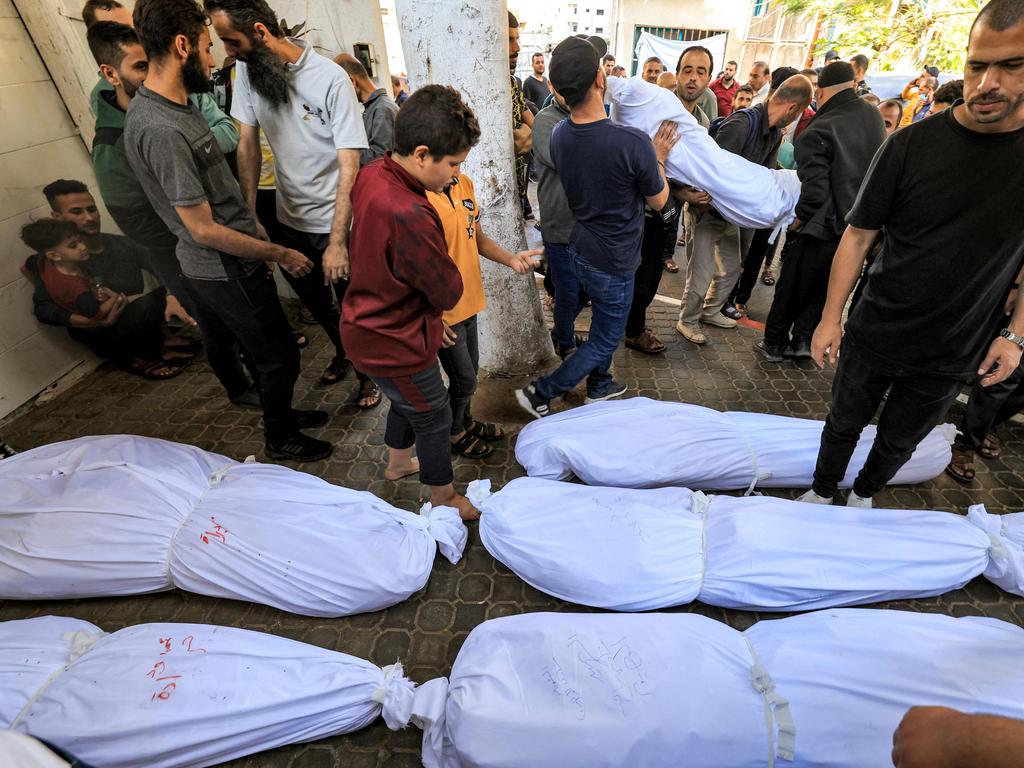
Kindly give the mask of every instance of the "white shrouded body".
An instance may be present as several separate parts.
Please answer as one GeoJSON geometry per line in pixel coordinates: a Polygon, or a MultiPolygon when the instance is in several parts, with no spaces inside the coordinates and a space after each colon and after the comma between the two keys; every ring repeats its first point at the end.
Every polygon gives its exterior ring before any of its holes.
{"type": "MultiPolygon", "coordinates": [[[[840,609],[757,623],[743,633],[697,614],[594,615],[538,613],[489,620],[471,631],[453,667],[446,707],[434,730],[443,730],[443,752],[424,751],[428,768],[530,768],[541,765],[563,768],[679,768],[762,768],[766,766],[876,768],[889,764],[893,731],[908,708],[921,703],[1016,717],[1024,717],[1024,629],[997,620],[862,609],[840,609]]],[[[438,744],[438,734],[428,732],[428,743],[438,744]]]]}
{"type": "MultiPolygon", "coordinates": [[[[565,411],[532,422],[522,429],[516,444],[516,457],[530,476],[562,480],[574,475],[590,485],[641,488],[676,486],[707,490],[741,490],[755,487],[810,488],[824,422],[760,413],[722,412],[696,405],[639,398],[593,404],[565,411]]],[[[940,475],[950,460],[954,428],[946,423],[932,430],[920,443],[913,455],[889,483],[893,485],[924,482],[940,475]]],[[[849,488],[868,456],[877,428],[869,425],[863,432],[840,487],[849,488]]]]}
{"type": "Polygon", "coordinates": [[[0,597],[14,599],[70,598],[136,594],[178,587],[201,594],[258,602],[303,615],[334,616],[377,610],[401,601],[426,585],[438,547],[453,563],[459,559],[468,534],[455,509],[442,507],[418,515],[395,508],[371,494],[334,486],[316,477],[281,466],[239,462],[186,445],[132,435],[82,438],[38,448],[0,462],[0,597]]]}
{"type": "Polygon", "coordinates": [[[674,92],[646,82],[639,75],[628,79],[608,78],[607,99],[612,107],[612,119],[643,131],[653,137],[664,120],[677,123],[681,137],[668,157],[666,173],[670,179],[701,189],[709,194],[716,209],[729,221],[741,227],[776,229],[791,220],[800,192],[800,183],[795,171],[768,169],[721,148],[708,133],[683,106],[674,92]]]}
{"type": "Polygon", "coordinates": [[[697,601],[728,608],[770,611],[806,610],[930,596],[953,591],[981,573],[1010,593],[1024,596],[1024,514],[991,515],[981,506],[972,507],[967,517],[943,512],[826,507],[764,496],[749,497],[709,496],[680,488],[644,490],[592,487],[533,478],[518,478],[487,498],[480,481],[471,485],[470,495],[482,512],[480,535],[484,546],[497,559],[535,588],[569,602],[622,611],[652,610],[697,601]]]}
{"type": "Polygon", "coordinates": [[[399,664],[383,669],[361,659],[276,636],[234,628],[191,624],[148,624],[129,627],[108,635],[91,624],[73,618],[49,617],[0,623],[0,726],[43,738],[87,762],[105,768],[180,768],[206,766],[290,743],[309,741],[361,729],[381,715],[397,727],[409,721],[416,697],[399,664]]]}

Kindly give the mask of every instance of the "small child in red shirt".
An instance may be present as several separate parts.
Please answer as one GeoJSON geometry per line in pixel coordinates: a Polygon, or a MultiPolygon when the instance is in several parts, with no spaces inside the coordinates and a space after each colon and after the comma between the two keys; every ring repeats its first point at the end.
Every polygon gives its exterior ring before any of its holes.
{"type": "Polygon", "coordinates": [[[53,219],[42,219],[23,226],[20,239],[36,252],[26,263],[26,274],[37,283],[37,292],[66,312],[69,335],[101,357],[130,365],[130,370],[148,378],[161,379],[173,378],[181,372],[181,367],[161,360],[164,351],[163,293],[159,292],[126,296],[94,281],[88,270],[89,252],[74,223],[53,219]]]}

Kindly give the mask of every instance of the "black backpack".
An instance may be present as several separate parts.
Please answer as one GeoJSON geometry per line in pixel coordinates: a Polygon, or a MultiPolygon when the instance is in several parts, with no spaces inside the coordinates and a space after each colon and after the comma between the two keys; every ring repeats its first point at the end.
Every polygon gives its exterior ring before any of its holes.
{"type": "Polygon", "coordinates": [[[748,150],[752,142],[759,131],[760,127],[760,114],[758,110],[752,107],[748,107],[732,113],[728,116],[718,117],[711,121],[708,130],[709,135],[714,139],[724,123],[735,115],[740,114],[746,114],[748,117],[748,132],[740,154],[745,158],[748,150]]]}

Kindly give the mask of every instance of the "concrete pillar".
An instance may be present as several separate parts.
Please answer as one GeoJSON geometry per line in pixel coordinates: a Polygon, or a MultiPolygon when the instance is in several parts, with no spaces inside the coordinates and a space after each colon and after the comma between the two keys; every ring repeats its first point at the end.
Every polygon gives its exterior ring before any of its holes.
{"type": "MultiPolygon", "coordinates": [[[[500,0],[397,0],[398,20],[406,66],[413,89],[431,83],[451,85],[461,92],[479,121],[482,136],[462,168],[473,181],[482,214],[481,222],[487,235],[512,252],[526,249],[521,206],[515,182],[507,40],[506,3],[500,0]]],[[[480,317],[480,366],[493,375],[514,375],[535,372],[552,360],[553,352],[533,274],[521,277],[505,267],[482,258],[483,283],[489,307],[480,317]]]]}

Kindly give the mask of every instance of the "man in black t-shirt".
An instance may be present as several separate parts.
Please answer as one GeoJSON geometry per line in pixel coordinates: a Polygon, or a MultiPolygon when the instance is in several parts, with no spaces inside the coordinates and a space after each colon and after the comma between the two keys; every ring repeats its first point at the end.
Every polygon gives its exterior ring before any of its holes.
{"type": "Polygon", "coordinates": [[[539,110],[545,102],[551,91],[548,79],[544,76],[545,68],[544,54],[536,51],[531,58],[533,73],[524,79],[522,87],[526,99],[534,104],[539,110]]]}
{"type": "Polygon", "coordinates": [[[920,440],[941,420],[966,379],[977,373],[984,387],[1001,382],[1018,367],[1024,345],[1024,302],[1017,301],[1005,332],[993,339],[992,332],[1024,264],[1024,216],[1006,214],[1024,210],[1024,31],[1024,4],[1017,0],[992,0],[979,14],[971,30],[964,79],[965,102],[893,134],[876,154],[854,205],[831,272],[826,306],[812,342],[812,357],[823,368],[826,355],[834,363],[842,341],[842,352],[833,385],[833,399],[823,433],[812,488],[801,500],[831,504],[861,433],[888,393],[871,452],[855,480],[847,505],[865,507],[909,458],[920,440]],[[871,269],[867,288],[848,321],[844,340],[840,317],[869,249],[884,228],[884,250],[871,269]]]}

